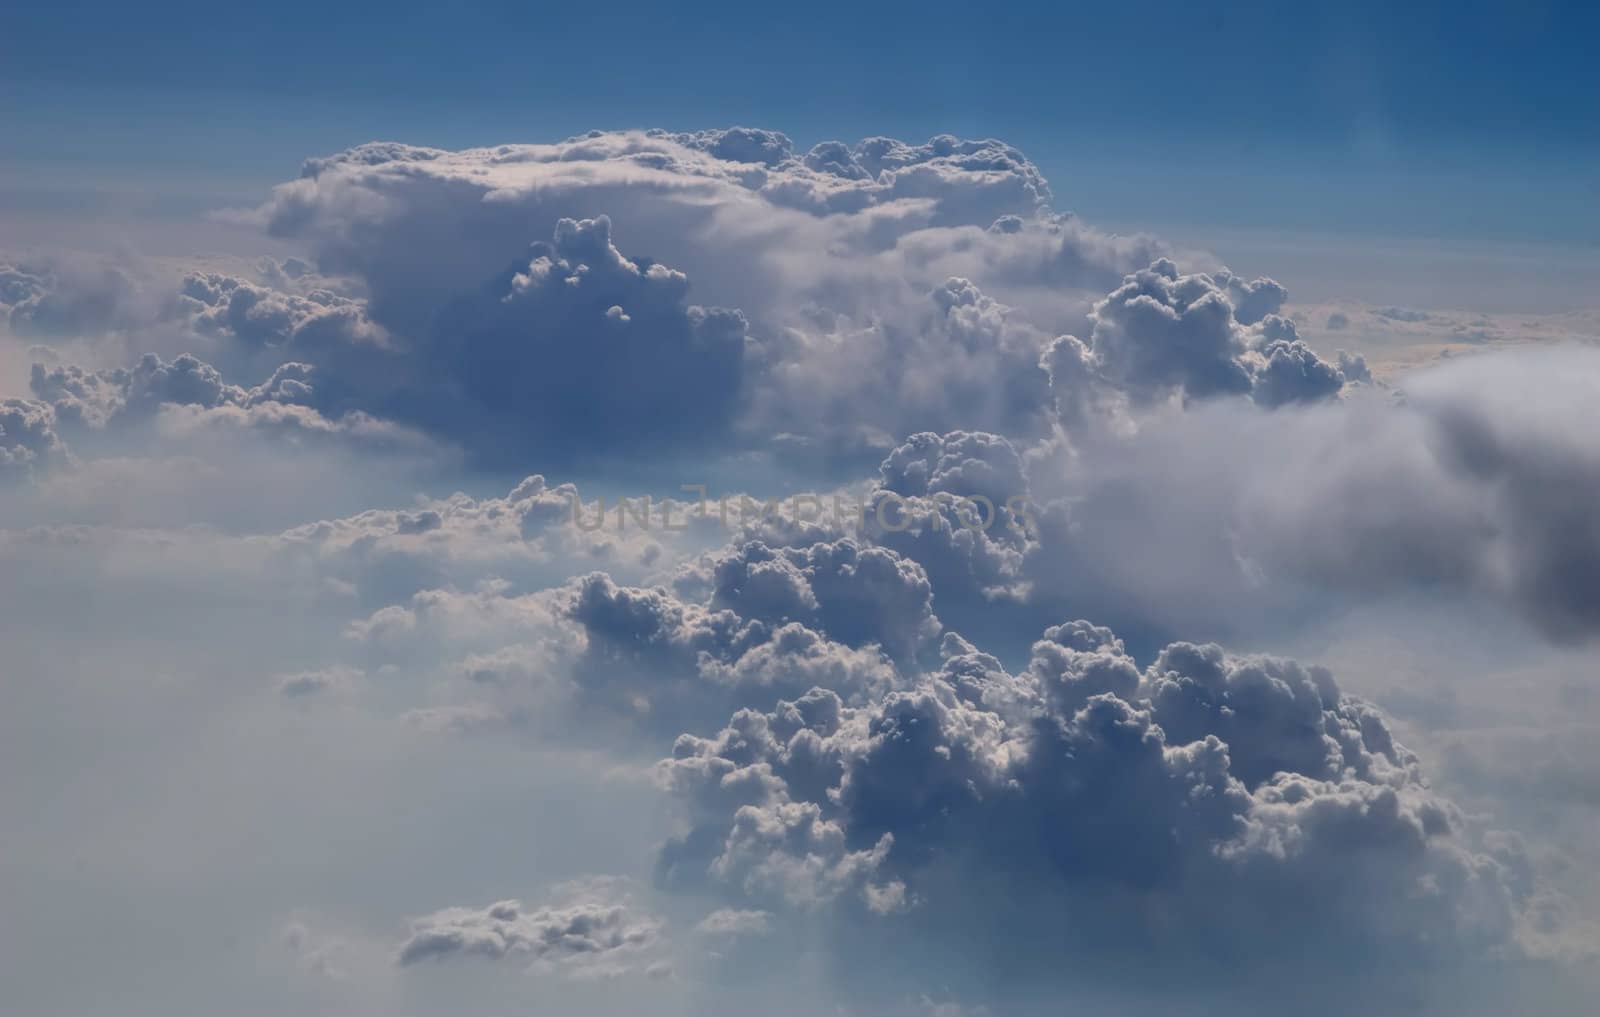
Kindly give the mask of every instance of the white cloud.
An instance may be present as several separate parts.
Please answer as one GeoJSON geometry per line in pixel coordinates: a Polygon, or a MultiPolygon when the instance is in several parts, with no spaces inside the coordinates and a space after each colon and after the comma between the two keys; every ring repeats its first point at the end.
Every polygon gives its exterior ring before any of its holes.
{"type": "Polygon", "coordinates": [[[610,881],[601,880],[563,889],[560,902],[530,908],[516,900],[499,901],[482,908],[451,907],[411,921],[411,933],[399,949],[396,962],[402,966],[473,956],[494,960],[521,958],[537,965],[580,975],[599,966],[629,962],[658,943],[660,922],[632,910],[610,881]]]}
{"type": "Polygon", "coordinates": [[[630,132],[457,152],[378,143],[317,160],[243,218],[300,252],[276,259],[8,257],[0,275],[7,380],[26,361],[29,398],[0,402],[0,638],[8,648],[0,711],[11,815],[0,887],[30,921],[0,930],[0,975],[27,1009],[96,1011],[105,984],[145,1009],[594,1012],[817,1010],[1024,1012],[1072,997],[1118,1012],[1550,1012],[1581,997],[1600,895],[1580,864],[1597,815],[1583,749],[1594,722],[1583,647],[1596,631],[1600,449],[1587,435],[1600,367],[1589,350],[1463,358],[1414,374],[1374,338],[1388,329],[1419,351],[1528,342],[1550,323],[1477,322],[1431,308],[1287,304],[1284,288],[1148,238],[1113,236],[1060,212],[1038,168],[1000,141],[822,143],[803,153],[774,131],[630,132]],[[755,495],[756,515],[697,516],[681,483],[755,495]],[[646,524],[618,504],[660,492],[646,524]],[[91,950],[99,963],[62,978],[62,959],[91,950]],[[234,949],[269,930],[276,959],[234,949]],[[817,485],[824,511],[805,518],[799,501],[817,485]]]}

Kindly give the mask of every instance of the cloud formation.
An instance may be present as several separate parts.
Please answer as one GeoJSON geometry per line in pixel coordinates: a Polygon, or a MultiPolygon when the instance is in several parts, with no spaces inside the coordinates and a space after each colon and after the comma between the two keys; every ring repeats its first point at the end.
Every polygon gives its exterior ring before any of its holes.
{"type": "MultiPolygon", "coordinates": [[[[1165,252],[1153,241],[1105,236],[1048,209],[1049,191],[1034,165],[1002,143],[938,138],[920,147],[874,138],[852,147],[830,142],[800,156],[781,134],[735,130],[678,135],[655,132],[597,133],[556,145],[449,151],[374,144],[311,163],[254,215],[273,232],[309,243],[324,271],[353,274],[370,296],[363,315],[393,338],[399,360],[380,358],[396,387],[358,407],[448,433],[523,456],[530,441],[544,458],[574,448],[609,453],[684,442],[768,446],[815,461],[876,459],[907,432],[971,429],[1042,438],[1051,427],[1049,377],[1039,360],[1062,326],[1097,328],[1095,366],[1101,379],[1138,397],[1179,387],[1196,397],[1250,390],[1242,330],[1281,307],[1283,289],[1271,281],[1193,275],[1180,284],[1171,261],[1160,259],[1086,317],[1093,296],[1165,252]],[[1140,314],[1136,294],[1165,279],[1166,315],[1198,303],[1181,335],[1140,314]],[[1222,320],[1206,338],[1199,316],[1219,307],[1222,320]],[[1034,314],[1005,302],[1044,294],[1034,314]],[[1061,305],[1062,293],[1077,293],[1075,311],[1061,305]],[[691,282],[707,302],[686,302],[691,282]]],[[[1279,399],[1333,394],[1337,368],[1326,368],[1315,385],[1273,384],[1279,399]]],[[[1317,371],[1315,354],[1296,346],[1288,355],[1317,371]]],[[[284,309],[269,317],[282,334],[294,315],[284,309]]],[[[250,308],[263,305],[254,288],[236,288],[250,308]]]]}
{"type": "MultiPolygon", "coordinates": [[[[682,735],[660,772],[691,818],[690,832],[663,850],[659,877],[679,889],[715,887],[731,900],[803,915],[828,907],[855,922],[886,922],[879,949],[940,957],[946,979],[977,978],[998,953],[1010,954],[1016,1000],[1075,966],[1120,968],[1132,951],[1156,950],[1214,963],[1227,958],[1244,984],[1273,971],[1289,985],[1330,951],[1379,981],[1404,976],[1410,967],[1492,955],[1512,941],[1518,897],[1510,860],[1478,845],[1462,812],[1430,791],[1413,756],[1398,746],[1377,709],[1342,694],[1327,671],[1280,659],[1231,657],[1215,645],[1172,644],[1141,669],[1106,628],[1075,621],[1046,631],[1023,672],[1013,674],[957,636],[946,637],[944,664],[915,685],[854,708],[823,688],[765,711],[741,710],[717,736],[682,735]]],[[[1197,974],[1181,961],[1169,976],[1182,981],[1197,974]]]]}
{"type": "Polygon", "coordinates": [[[602,879],[583,886],[565,888],[562,902],[529,908],[518,900],[503,900],[482,908],[449,908],[412,920],[410,934],[399,949],[396,960],[401,967],[473,956],[491,960],[521,958],[546,968],[583,970],[598,964],[625,964],[657,943],[661,926],[659,920],[638,913],[617,897],[613,883],[602,879]]]}
{"type": "Polygon", "coordinates": [[[66,461],[68,454],[66,447],[57,433],[55,415],[49,405],[29,400],[7,399],[0,402],[0,479],[27,478],[66,461]]]}
{"type": "MultiPolygon", "coordinates": [[[[1600,370],[1592,350],[1463,358],[1411,375],[1371,352],[1373,328],[1467,341],[1479,325],[1433,309],[1293,306],[1284,287],[1150,237],[1105,234],[1063,210],[1036,165],[998,140],[824,142],[804,151],[773,130],[594,132],[559,143],[450,151],[379,142],[311,161],[256,209],[229,214],[299,253],[262,259],[8,258],[0,274],[10,397],[0,409],[0,624],[9,652],[0,717],[13,717],[31,825],[1,880],[64,943],[87,933],[35,885],[88,908],[129,887],[225,888],[291,948],[292,1009],[526,1009],[525,967],[541,974],[536,1002],[562,1012],[809,1010],[1052,1012],[1068,997],[1113,1013],[1459,1013],[1528,1010],[1525,975],[1574,976],[1592,908],[1567,856],[1584,843],[1586,786],[1559,758],[1519,782],[1488,764],[1494,724],[1515,724],[1523,745],[1551,730],[1550,693],[1506,719],[1466,652],[1437,651],[1450,632],[1473,631],[1507,659],[1578,653],[1600,624],[1600,452],[1587,427],[1600,370]],[[1333,672],[1313,664],[1361,609],[1381,617],[1388,649],[1333,672]],[[1400,665],[1418,658],[1462,691],[1416,693],[1400,665]],[[517,900],[522,889],[598,870],[624,873],[517,900]]],[[[0,944],[0,976],[24,981],[43,941],[0,944]]],[[[219,930],[231,915],[190,921],[186,895],[169,895],[175,929],[219,930]]],[[[106,964],[169,972],[138,943],[106,964]]],[[[1582,715],[1581,679],[1567,675],[1562,709],[1582,715]]]]}

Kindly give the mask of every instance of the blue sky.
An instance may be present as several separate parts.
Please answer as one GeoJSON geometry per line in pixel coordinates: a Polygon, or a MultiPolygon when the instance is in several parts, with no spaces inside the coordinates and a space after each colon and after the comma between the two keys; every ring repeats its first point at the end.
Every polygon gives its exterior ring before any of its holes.
{"type": "Polygon", "coordinates": [[[250,195],[293,174],[298,159],[379,137],[447,147],[547,139],[599,127],[757,125],[787,131],[801,146],[832,137],[999,136],[1025,150],[1053,180],[1060,205],[1112,226],[1338,232],[1592,247],[1597,234],[1600,67],[1585,57],[1600,20],[1587,5],[1560,3],[1010,5],[695,4],[522,5],[518,4],[335,6],[297,1],[276,5],[29,3],[10,12],[0,52],[0,117],[10,204],[77,206],[85,189],[141,191],[168,213],[218,197],[250,195]]]}

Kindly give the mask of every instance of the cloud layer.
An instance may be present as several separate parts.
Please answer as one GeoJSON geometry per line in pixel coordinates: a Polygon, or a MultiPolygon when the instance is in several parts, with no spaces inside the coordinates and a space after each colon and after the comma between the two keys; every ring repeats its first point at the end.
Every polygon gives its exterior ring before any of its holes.
{"type": "Polygon", "coordinates": [[[1600,623],[1600,447],[1591,436],[1600,360],[1583,348],[1459,357],[1412,374],[1365,355],[1375,324],[1432,336],[1455,319],[1402,307],[1297,309],[1282,286],[1148,236],[1109,235],[1064,212],[1036,165],[998,140],[824,142],[802,152],[779,132],[595,132],[561,142],[450,151],[379,142],[313,160],[255,207],[223,214],[298,252],[257,260],[22,253],[1,266],[0,634],[9,648],[0,712],[21,815],[0,882],[32,920],[0,936],[0,976],[37,1012],[110,1012],[99,986],[126,982],[144,1010],[441,1012],[1057,1012],[1066,1000],[1110,1013],[1579,1013],[1600,890],[1575,861],[1595,812],[1565,755],[1520,778],[1492,765],[1495,744],[1580,746],[1599,722],[1581,664],[1600,623]],[[57,976],[79,935],[93,940],[104,978],[57,976]],[[183,950],[157,950],[139,914],[159,915],[183,950]],[[1511,663],[1536,674],[1514,696],[1491,686],[1511,663]]]}

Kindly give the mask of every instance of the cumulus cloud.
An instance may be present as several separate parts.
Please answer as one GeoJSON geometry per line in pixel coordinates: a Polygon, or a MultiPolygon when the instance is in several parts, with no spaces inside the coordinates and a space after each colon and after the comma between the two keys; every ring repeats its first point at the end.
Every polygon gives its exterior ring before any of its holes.
{"type": "Polygon", "coordinates": [[[1298,338],[1292,322],[1276,315],[1284,296],[1283,288],[1269,278],[1246,283],[1224,271],[1216,275],[1181,274],[1175,264],[1166,258],[1131,276],[1094,308],[1090,350],[1101,373],[1139,404],[1178,395],[1186,399],[1246,393],[1266,408],[1293,402],[1309,402],[1338,395],[1346,380],[1339,367],[1325,362],[1298,338]]]}
{"type": "MultiPolygon", "coordinates": [[[[941,628],[932,611],[930,584],[919,566],[886,548],[862,545],[846,537],[790,546],[742,540],[683,560],[708,538],[692,529],[672,534],[588,532],[574,520],[578,489],[532,477],[503,498],[476,500],[461,495],[408,510],[370,512],[290,530],[267,545],[286,568],[311,569],[331,588],[375,609],[345,629],[374,665],[430,667],[450,677],[445,697],[412,716],[423,727],[441,731],[510,726],[543,737],[567,737],[575,718],[587,718],[599,732],[630,730],[667,737],[688,725],[713,724],[737,706],[763,703],[821,685],[860,701],[903,680],[935,646],[941,628]],[[574,571],[603,562],[620,575],[654,578],[665,585],[629,585],[602,571],[563,582],[574,571]],[[668,536],[680,538],[668,560],[681,562],[669,578],[656,569],[668,536]]],[[[719,528],[706,530],[718,544],[727,535],[719,528]]]]}
{"type": "Polygon", "coordinates": [[[1048,434],[1051,426],[1049,379],[1039,360],[1051,338],[966,278],[952,277],[935,286],[902,320],[882,319],[863,325],[852,318],[821,317],[812,328],[792,328],[763,346],[764,372],[753,382],[751,427],[781,436],[779,446],[793,456],[840,457],[859,449],[878,458],[906,432],[974,427],[1037,438],[1048,434]]]}
{"type": "Polygon", "coordinates": [[[584,649],[572,670],[579,699],[665,734],[704,722],[737,706],[765,702],[821,685],[859,702],[901,680],[883,647],[909,652],[936,625],[927,609],[927,587],[916,567],[885,551],[862,552],[847,542],[784,556],[757,544],[720,563],[716,594],[708,601],[681,599],[664,588],[623,588],[601,573],[577,581],[564,611],[582,629],[584,649]],[[838,619],[838,636],[831,638],[805,624],[824,625],[838,619]],[[848,614],[866,608],[859,618],[848,614]]]}
{"type": "Polygon", "coordinates": [[[618,527],[622,515],[613,508],[602,515],[603,499],[587,499],[574,483],[551,484],[538,474],[524,478],[504,495],[475,498],[461,492],[399,508],[372,508],[353,515],[305,523],[276,535],[272,544],[286,559],[303,564],[350,592],[356,603],[372,609],[403,603],[419,592],[448,586],[467,591],[490,579],[531,590],[565,582],[571,575],[601,567],[622,580],[636,580],[660,573],[661,565],[723,541],[725,533],[717,526],[689,525],[696,520],[683,505],[652,508],[650,526],[618,527]],[[660,524],[666,515],[676,521],[672,530],[660,524]]]}
{"type": "Polygon", "coordinates": [[[92,441],[115,448],[125,447],[134,425],[154,424],[165,434],[181,438],[216,430],[230,429],[303,438],[354,441],[373,447],[439,453],[423,435],[356,409],[329,417],[312,405],[317,399],[312,365],[291,361],[279,364],[263,383],[249,389],[227,382],[216,368],[186,353],[167,363],[155,354],[146,354],[131,368],[115,368],[92,371],[73,365],[49,366],[33,363],[29,386],[77,442],[92,441]]]}
{"type": "MultiPolygon", "coordinates": [[[[1037,447],[1024,456],[998,435],[916,435],[885,458],[871,505],[896,494],[891,530],[870,510],[861,533],[924,567],[942,617],[957,629],[1007,638],[993,623],[1003,619],[1037,628],[1064,614],[1096,607],[1147,645],[1198,629],[1219,636],[1258,635],[1355,598],[1433,593],[1500,604],[1555,640],[1584,640],[1595,632],[1593,603],[1581,578],[1596,542],[1583,508],[1595,501],[1593,451],[1578,421],[1598,371],[1589,352],[1572,350],[1458,363],[1410,378],[1398,397],[1370,387],[1357,398],[1333,404],[1287,400],[1271,415],[1235,403],[1191,408],[1179,415],[1147,418],[1133,434],[1098,436],[1065,458],[1037,447]]],[[[809,535],[773,530],[766,539],[806,540],[809,535]]],[[[1257,375],[1258,396],[1276,381],[1257,375]]],[[[1351,375],[1365,366],[1347,356],[1351,375]]]]}
{"type": "Polygon", "coordinates": [[[461,957],[480,957],[490,960],[521,959],[550,969],[581,972],[596,965],[627,965],[658,942],[662,922],[629,906],[611,881],[602,880],[564,889],[560,903],[530,907],[517,900],[503,900],[481,908],[450,907],[412,921],[410,935],[399,948],[396,960],[401,967],[461,957]]]}
{"type": "Polygon", "coordinates": [[[713,607],[732,609],[745,618],[779,625],[794,621],[810,623],[852,646],[876,645],[901,664],[909,664],[938,635],[939,625],[933,616],[930,584],[919,565],[886,549],[861,547],[847,538],[839,541],[773,550],[755,541],[709,561],[713,607]]]}
{"type": "Polygon", "coordinates": [[[21,265],[0,265],[0,304],[8,305],[6,313],[10,329],[20,337],[57,338],[100,332],[129,324],[136,317],[140,294],[139,284],[121,267],[69,259],[44,258],[21,265]]]}
{"type": "MultiPolygon", "coordinates": [[[[687,304],[688,280],[683,274],[658,263],[629,261],[612,243],[610,219],[601,218],[558,221],[551,244],[536,244],[527,263],[520,263],[504,286],[490,289],[481,300],[457,301],[446,310],[421,358],[434,385],[446,379],[460,390],[461,403],[446,408],[417,405],[422,417],[437,416],[440,431],[461,433],[480,449],[539,441],[548,457],[562,449],[647,449],[658,443],[720,441],[740,393],[746,354],[746,322],[739,312],[687,304]]],[[[402,415],[427,396],[413,391],[389,403],[402,415]]]]}
{"type": "MultiPolygon", "coordinates": [[[[383,344],[386,336],[365,318],[363,302],[326,289],[313,289],[304,294],[265,287],[220,272],[189,273],[182,282],[179,309],[190,313],[192,327],[203,334],[227,336],[249,347],[267,346],[312,349],[340,344],[383,344]]],[[[283,285],[291,285],[307,271],[303,263],[291,258],[292,275],[272,263],[270,276],[283,285]]]]}
{"type": "Polygon", "coordinates": [[[1234,324],[1233,309],[1223,292],[1203,276],[1181,276],[1171,261],[1161,261],[1138,273],[1096,306],[1092,348],[1106,375],[1140,399],[1154,398],[1175,390],[1198,397],[1250,391],[1250,376],[1239,361],[1244,349],[1241,334],[1234,324]]]}
{"type": "Polygon", "coordinates": [[[28,478],[68,461],[70,454],[56,430],[56,416],[51,406],[37,401],[17,399],[0,400],[0,480],[28,478]]]}
{"type": "MultiPolygon", "coordinates": [[[[307,163],[301,179],[281,186],[256,216],[276,233],[310,240],[324,268],[355,273],[373,286],[373,315],[385,324],[425,304],[440,306],[498,273],[532,241],[551,234],[560,218],[584,219],[607,213],[630,230],[653,256],[719,288],[713,300],[764,316],[772,297],[796,280],[779,283],[773,262],[787,241],[830,236],[861,251],[881,250],[905,234],[946,224],[986,227],[1005,214],[1034,214],[1049,196],[1041,175],[1021,154],[997,142],[939,138],[922,147],[873,138],[851,149],[829,145],[797,158],[783,135],[737,129],[679,136],[663,132],[596,132],[554,145],[504,146],[455,152],[388,144],[370,145],[307,163]],[[456,250],[400,250],[386,241],[400,233],[427,233],[456,250]],[[451,242],[446,231],[450,222],[471,223],[468,232],[451,242]],[[721,221],[732,208],[748,213],[747,226],[721,221]],[[760,281],[766,300],[742,285],[760,281]],[[727,266],[726,276],[708,269],[727,266]]],[[[812,262],[811,278],[832,272],[812,262]]]]}
{"type": "Polygon", "coordinates": [[[966,971],[942,966],[946,978],[978,977],[994,951],[1014,952],[1019,997],[1069,967],[1158,948],[1229,962],[1244,982],[1273,969],[1288,982],[1330,950],[1378,979],[1404,975],[1407,967],[1491,955],[1512,942],[1519,897],[1512,874],[1479,844],[1460,810],[1430,791],[1413,756],[1397,745],[1378,710],[1342,694],[1327,671],[1276,658],[1233,658],[1214,645],[1173,644],[1141,669],[1109,630],[1076,621],[1045,632],[1024,671],[1014,675],[958,637],[947,638],[945,663],[916,684],[853,708],[822,688],[768,711],[741,710],[717,736],[683,735],[660,771],[691,819],[691,831],[663,849],[659,876],[678,890],[717,889],[733,900],[805,915],[825,906],[885,924],[879,948],[969,960],[966,971]]]}
{"type": "MultiPolygon", "coordinates": [[[[306,247],[316,261],[267,259],[247,270],[190,269],[161,299],[158,273],[145,271],[137,284],[142,324],[187,333],[227,376],[299,372],[256,398],[309,409],[216,414],[294,422],[390,420],[462,447],[483,466],[547,466],[593,454],[620,458],[765,448],[792,465],[843,470],[870,466],[909,432],[972,429],[1036,440],[1049,434],[1059,412],[1104,399],[1083,393],[1088,380],[1139,401],[1176,390],[1194,398],[1251,390],[1246,376],[1269,370],[1263,403],[1335,394],[1343,377],[1301,345],[1247,354],[1244,332],[1281,307],[1283,291],[1273,280],[1178,275],[1165,247],[1151,238],[1108,236],[1049,208],[1050,190],[1036,167],[1009,145],[941,136],[919,146],[881,138],[798,153],[776,132],[732,131],[594,133],[558,144],[447,151],[377,143],[307,163],[300,179],[280,187],[252,220],[306,247]],[[1135,289],[1166,273],[1165,314],[1189,314],[1181,336],[1134,304],[1135,289]],[[1075,379],[1069,379],[1062,330],[1093,333],[1075,379]],[[1210,306],[1225,320],[1208,339],[1198,317],[1210,306]],[[1091,302],[1126,276],[1122,288],[1090,310],[1091,302]]],[[[138,395],[100,372],[46,364],[72,412],[105,416],[138,395]]],[[[24,304],[64,290],[64,278],[11,269],[7,292],[24,304]]],[[[82,330],[112,329],[102,314],[82,330]]],[[[171,401],[204,407],[198,392],[171,401]]]]}
{"type": "MultiPolygon", "coordinates": [[[[340,402],[470,440],[478,454],[556,456],[575,449],[606,453],[696,443],[772,444],[814,462],[875,460],[907,432],[970,428],[1037,437],[1049,433],[1051,397],[1039,358],[1061,325],[1080,323],[1093,296],[1166,250],[1149,238],[1112,238],[1048,208],[1049,191],[1036,167],[1003,143],[939,137],[920,147],[886,139],[824,144],[802,155],[779,133],[737,129],[689,134],[652,132],[595,133],[555,145],[449,151],[374,144],[308,163],[300,180],[282,186],[254,216],[271,231],[309,244],[324,271],[353,275],[369,298],[360,308],[312,292],[290,301],[193,277],[187,285],[222,327],[238,301],[276,338],[290,334],[301,316],[356,315],[392,338],[395,356],[373,353],[333,372],[335,385],[359,371],[387,384],[381,391],[346,389],[340,402]],[[1034,297],[1035,315],[1005,302],[1034,297]],[[691,280],[704,305],[685,300],[691,280]]],[[[1252,322],[1278,305],[1270,279],[1248,283],[1223,274],[1252,322]]],[[[348,356],[354,341],[336,342],[319,356],[348,356]]]]}
{"type": "Polygon", "coordinates": [[[133,368],[91,372],[75,366],[52,367],[35,363],[30,384],[35,395],[51,404],[59,416],[86,427],[103,428],[121,416],[150,416],[164,404],[196,405],[208,409],[228,403],[244,403],[248,397],[244,390],[226,384],[217,369],[189,355],[167,364],[157,355],[148,353],[133,368]]]}
{"type": "MultiPolygon", "coordinates": [[[[87,809],[44,808],[31,867],[59,874],[44,837],[86,845],[88,873],[150,873],[179,856],[155,829],[182,829],[248,877],[327,871],[308,891],[358,913],[337,942],[381,944],[380,973],[296,923],[290,959],[376,999],[385,977],[420,1008],[448,1009],[467,972],[484,983],[531,966],[557,1008],[595,1010],[580,985],[642,972],[659,1000],[769,1006],[776,986],[805,985],[821,1008],[1050,1010],[1065,996],[1143,1012],[1461,1012],[1447,990],[1471,975],[1581,956],[1584,903],[1552,890],[1559,852],[1496,827],[1496,776],[1472,748],[1411,740],[1462,703],[1389,694],[1389,657],[1339,674],[1266,650],[1317,637],[1365,600],[1378,613],[1414,594],[1477,619],[1507,612],[1553,643],[1582,643],[1596,631],[1600,456],[1585,426],[1600,368],[1588,352],[1472,359],[1404,378],[1371,353],[1372,328],[1493,345],[1508,325],[1394,308],[1295,308],[1283,287],[1144,236],[1112,236],[1060,210],[1039,168],[998,140],[824,142],[804,151],[773,130],[592,132],[560,143],[450,151],[379,142],[315,160],[240,220],[264,229],[300,256],[95,264],[27,257],[0,267],[0,302],[12,333],[38,338],[27,398],[0,402],[0,479],[19,524],[0,532],[0,621],[19,663],[0,715],[73,717],[34,747],[78,766],[115,757],[170,772],[164,735],[220,764],[232,813],[181,793],[87,809]],[[230,843],[256,803],[327,833],[328,862],[265,865],[230,843]],[[708,503],[642,501],[643,489],[716,478],[741,502],[732,523],[708,503]],[[587,880],[524,902],[531,864],[545,881],[599,868],[655,881],[587,880]],[[68,813],[107,817],[95,836],[69,837],[68,813]],[[416,451],[431,472],[397,476],[395,447],[416,451]],[[276,498],[292,507],[264,522],[245,507],[276,498]],[[1401,723],[1346,689],[1378,690],[1401,723]],[[171,488],[155,509],[137,503],[140,488],[171,488]],[[138,752],[100,743],[136,731],[138,752]]],[[[1553,766],[1510,794],[1584,801],[1586,782],[1553,766]]],[[[1420,655],[1423,626],[1396,617],[1390,634],[1420,655]]]]}
{"type": "Polygon", "coordinates": [[[1289,291],[1275,280],[1268,278],[1245,280],[1225,270],[1216,274],[1216,281],[1229,295],[1236,319],[1243,325],[1253,325],[1278,312],[1282,308],[1289,291]]]}

